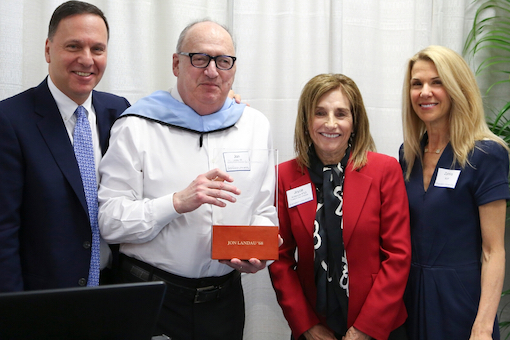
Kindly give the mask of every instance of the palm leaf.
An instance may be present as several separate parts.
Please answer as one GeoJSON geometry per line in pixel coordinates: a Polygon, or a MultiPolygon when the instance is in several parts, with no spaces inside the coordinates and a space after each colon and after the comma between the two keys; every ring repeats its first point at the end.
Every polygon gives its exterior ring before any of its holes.
{"type": "Polygon", "coordinates": [[[510,121],[505,115],[510,109],[510,102],[508,102],[500,111],[496,113],[495,117],[493,119],[487,118],[488,125],[492,132],[504,139],[507,144],[510,144],[510,121]]]}
{"type": "MultiPolygon", "coordinates": [[[[476,61],[476,56],[483,56],[475,68],[475,75],[480,76],[486,76],[489,80],[488,88],[484,100],[488,103],[491,99],[489,92],[495,87],[508,87],[510,82],[510,0],[476,0],[472,3],[477,6],[473,24],[464,44],[463,52],[464,56],[469,57],[476,61]]],[[[506,103],[500,108],[495,110],[492,115],[486,117],[488,128],[510,145],[510,118],[510,101],[507,96],[506,103]]],[[[503,292],[500,306],[499,323],[500,330],[510,329],[510,320],[505,320],[502,314],[509,304],[508,299],[510,289],[503,292]]],[[[505,338],[510,339],[510,332],[505,338]]],[[[506,206],[510,206],[510,200],[506,206]]]]}

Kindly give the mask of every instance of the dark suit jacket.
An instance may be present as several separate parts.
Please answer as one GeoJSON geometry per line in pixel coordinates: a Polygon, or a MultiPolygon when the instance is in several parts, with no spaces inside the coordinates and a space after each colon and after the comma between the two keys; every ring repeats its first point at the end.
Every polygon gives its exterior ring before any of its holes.
{"type": "MultiPolygon", "coordinates": [[[[349,270],[349,286],[348,327],[353,326],[377,339],[386,339],[391,331],[403,324],[407,315],[403,301],[403,295],[409,272],[411,255],[408,201],[401,169],[396,159],[384,155],[368,152],[368,164],[354,172],[350,162],[345,173],[343,218],[344,226],[343,235],[349,270]]],[[[315,187],[311,181],[307,169],[301,170],[294,159],[279,165],[278,178],[278,213],[280,225],[280,233],[284,240],[279,252],[279,260],[270,265],[269,269],[278,300],[295,338],[299,338],[306,330],[319,323],[325,324],[325,320],[316,313],[316,288],[314,274],[314,223],[317,205],[315,187]],[[312,184],[313,200],[288,209],[287,190],[299,187],[308,183],[312,184]],[[297,261],[295,259],[295,251],[297,247],[297,261]]]]}
{"type": "MultiPolygon", "coordinates": [[[[74,152],[60,113],[48,87],[46,79],[40,85],[0,102],[0,291],[10,291],[57,288],[84,285],[88,276],[92,238],[83,186],[74,152]]],[[[93,91],[92,102],[96,112],[101,149],[104,154],[108,145],[110,127],[114,121],[129,105],[127,99],[110,94],[93,91]]]]}

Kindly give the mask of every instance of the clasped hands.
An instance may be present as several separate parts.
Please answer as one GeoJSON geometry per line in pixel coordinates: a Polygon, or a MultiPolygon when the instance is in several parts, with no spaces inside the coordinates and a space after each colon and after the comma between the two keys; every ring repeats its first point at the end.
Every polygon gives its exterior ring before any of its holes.
{"type": "MultiPolygon", "coordinates": [[[[334,333],[324,326],[320,324],[317,324],[309,329],[303,334],[306,340],[333,340],[337,339],[334,334],[334,333]]],[[[368,340],[372,339],[371,337],[355,328],[355,327],[351,326],[347,331],[345,336],[343,336],[341,340],[368,340]]]]}
{"type": "MultiPolygon", "coordinates": [[[[173,199],[174,209],[181,214],[193,211],[198,208],[203,204],[211,204],[220,207],[226,207],[225,201],[236,203],[236,198],[232,195],[238,195],[242,192],[232,184],[233,178],[225,172],[219,169],[214,169],[198,176],[188,187],[181,191],[174,194],[173,199]]],[[[237,258],[229,260],[220,260],[220,262],[242,272],[249,273],[254,273],[266,267],[266,262],[255,258],[248,260],[241,260],[237,258]]]]}

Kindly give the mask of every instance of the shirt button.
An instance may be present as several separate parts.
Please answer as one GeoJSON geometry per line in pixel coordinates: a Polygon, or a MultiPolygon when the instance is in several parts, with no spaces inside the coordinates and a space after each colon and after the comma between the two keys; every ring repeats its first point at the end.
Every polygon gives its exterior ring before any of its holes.
{"type": "Polygon", "coordinates": [[[80,278],[78,282],[79,286],[86,286],[87,282],[87,279],[83,278],[80,278]]]}
{"type": "Polygon", "coordinates": [[[83,243],[83,247],[86,249],[90,249],[91,247],[91,242],[89,241],[84,241],[83,243]]]}

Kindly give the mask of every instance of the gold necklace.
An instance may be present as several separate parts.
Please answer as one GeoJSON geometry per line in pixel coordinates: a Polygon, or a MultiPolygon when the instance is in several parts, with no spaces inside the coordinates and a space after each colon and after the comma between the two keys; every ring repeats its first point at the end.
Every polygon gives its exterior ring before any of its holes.
{"type": "MultiPolygon", "coordinates": [[[[430,151],[430,154],[431,153],[440,154],[443,148],[439,148],[434,151],[430,151]]],[[[429,151],[428,147],[425,147],[424,152],[427,153],[429,152],[429,151]]]]}

